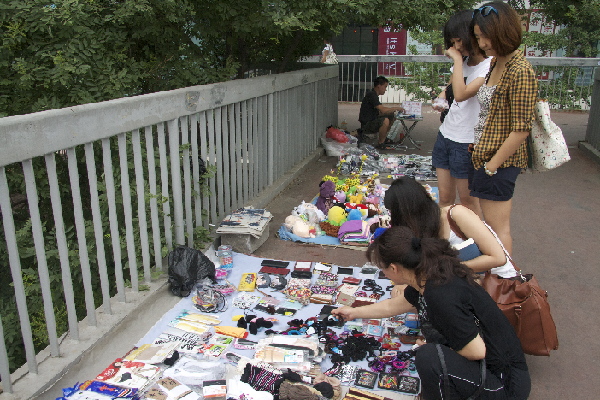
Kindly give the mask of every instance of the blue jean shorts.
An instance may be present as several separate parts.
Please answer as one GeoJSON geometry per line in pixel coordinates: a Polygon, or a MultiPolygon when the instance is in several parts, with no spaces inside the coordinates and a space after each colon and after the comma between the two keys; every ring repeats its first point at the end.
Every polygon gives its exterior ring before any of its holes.
{"type": "Polygon", "coordinates": [[[469,171],[473,169],[472,165],[470,152],[468,151],[469,143],[459,143],[446,138],[439,132],[432,153],[432,167],[450,170],[451,176],[456,179],[468,179],[469,175],[469,171]]]}
{"type": "Polygon", "coordinates": [[[496,174],[491,176],[486,174],[483,167],[476,170],[474,168],[469,178],[469,183],[470,195],[477,198],[496,201],[508,201],[513,197],[516,180],[521,172],[521,168],[517,167],[513,167],[499,168],[496,174]]]}

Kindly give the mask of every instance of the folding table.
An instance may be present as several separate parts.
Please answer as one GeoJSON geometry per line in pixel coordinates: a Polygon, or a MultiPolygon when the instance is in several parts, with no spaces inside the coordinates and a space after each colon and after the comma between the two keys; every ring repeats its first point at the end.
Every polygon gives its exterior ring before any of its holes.
{"type": "Polygon", "coordinates": [[[423,120],[423,116],[410,115],[396,114],[395,118],[400,121],[404,135],[399,144],[400,146],[408,139],[415,149],[420,149],[420,144],[414,140],[411,134],[418,122],[423,120]],[[408,121],[411,125],[406,125],[408,121]]]}

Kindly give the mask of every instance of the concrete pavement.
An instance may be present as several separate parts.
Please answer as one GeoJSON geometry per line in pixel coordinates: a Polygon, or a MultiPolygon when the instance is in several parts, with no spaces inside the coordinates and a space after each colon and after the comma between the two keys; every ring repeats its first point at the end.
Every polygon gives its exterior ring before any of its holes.
{"type": "MultiPolygon", "coordinates": [[[[512,224],[515,263],[526,272],[535,274],[543,288],[547,290],[560,341],[560,348],[549,357],[527,356],[533,384],[530,399],[597,399],[597,384],[600,380],[600,348],[597,336],[600,331],[600,298],[597,294],[600,284],[600,264],[598,260],[600,245],[600,165],[578,147],[578,142],[584,140],[588,117],[588,113],[552,111],[552,118],[562,128],[573,160],[553,171],[536,174],[524,174],[519,177],[513,203],[512,224]]],[[[275,233],[285,218],[302,200],[310,201],[317,192],[321,177],[335,168],[336,158],[323,156],[302,170],[298,177],[265,207],[275,215],[270,228],[270,237],[254,254],[260,257],[279,259],[333,262],[343,266],[359,266],[365,263],[364,251],[293,243],[276,239],[275,233]]],[[[401,153],[429,155],[439,127],[439,115],[424,107],[424,119],[413,130],[415,139],[424,141],[420,151],[409,150],[401,153]]],[[[339,122],[346,120],[349,131],[359,127],[357,119],[359,104],[340,103],[339,108],[339,122]]]]}

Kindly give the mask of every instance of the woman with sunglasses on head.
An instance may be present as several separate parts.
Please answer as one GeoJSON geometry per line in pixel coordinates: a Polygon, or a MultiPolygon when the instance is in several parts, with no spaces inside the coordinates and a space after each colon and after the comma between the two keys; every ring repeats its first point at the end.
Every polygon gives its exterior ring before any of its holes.
{"type": "Polygon", "coordinates": [[[402,295],[370,305],[355,308],[344,306],[331,312],[347,320],[362,318],[385,318],[416,310],[418,314],[422,333],[427,341],[416,350],[415,362],[421,381],[421,392],[424,400],[439,399],[469,398],[488,399],[527,399],[531,386],[529,373],[520,342],[513,328],[492,299],[474,280],[473,271],[460,262],[446,240],[435,238],[418,238],[406,227],[395,226],[386,230],[369,247],[367,253],[368,260],[378,266],[390,280],[408,285],[402,295]]]}
{"type": "Polygon", "coordinates": [[[468,173],[472,167],[469,147],[474,141],[474,126],[477,120],[479,112],[479,104],[476,97],[477,92],[484,82],[491,60],[472,41],[470,35],[470,23],[472,19],[472,10],[464,10],[457,13],[451,17],[445,25],[443,32],[446,49],[445,55],[453,60],[452,74],[449,85],[434,102],[433,109],[442,112],[442,122],[432,154],[432,159],[438,179],[440,206],[448,206],[455,203],[457,189],[461,204],[480,214],[479,202],[477,198],[470,196],[468,185],[468,173]],[[453,95],[453,99],[448,98],[448,87],[453,95]]]}
{"type": "Polygon", "coordinates": [[[534,70],[519,48],[522,38],[521,20],[515,10],[503,2],[491,2],[474,11],[471,26],[471,33],[481,49],[489,56],[493,57],[485,84],[481,86],[477,94],[481,108],[478,122],[475,127],[475,143],[472,155],[473,168],[469,181],[472,196],[479,198],[480,204],[484,219],[496,232],[509,253],[512,253],[512,239],[510,229],[510,218],[515,182],[522,169],[527,167],[527,145],[526,140],[531,131],[533,112],[538,93],[538,85],[534,70]]]}

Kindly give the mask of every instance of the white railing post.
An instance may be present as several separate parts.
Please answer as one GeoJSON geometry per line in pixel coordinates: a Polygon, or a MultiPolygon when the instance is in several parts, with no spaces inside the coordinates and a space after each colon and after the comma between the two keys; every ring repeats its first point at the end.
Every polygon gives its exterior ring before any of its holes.
{"type": "MultiPolygon", "coordinates": [[[[20,258],[18,252],[17,241],[7,179],[4,167],[0,167],[0,210],[2,214],[4,232],[9,258],[10,267],[12,276],[16,303],[19,315],[22,335],[25,348],[27,363],[29,371],[36,374],[38,370],[35,354],[30,320],[26,302],[25,289],[23,281],[20,258]]],[[[0,340],[5,340],[1,336],[0,340]]]]}

